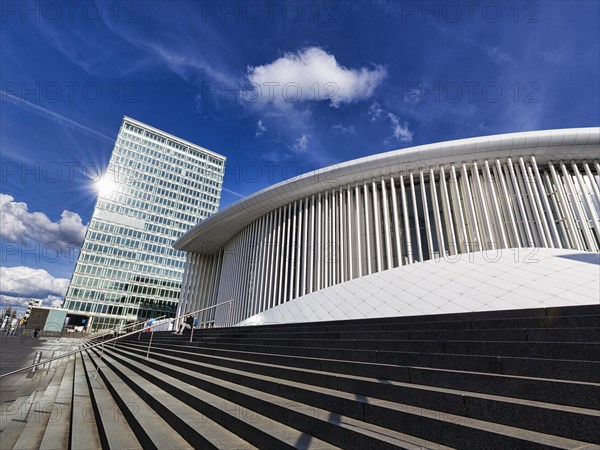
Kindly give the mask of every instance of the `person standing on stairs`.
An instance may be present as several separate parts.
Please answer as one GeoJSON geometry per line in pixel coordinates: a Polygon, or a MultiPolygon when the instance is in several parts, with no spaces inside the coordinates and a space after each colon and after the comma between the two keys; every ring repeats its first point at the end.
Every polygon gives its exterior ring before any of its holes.
{"type": "Polygon", "coordinates": [[[177,335],[182,335],[185,330],[185,329],[189,328],[191,330],[193,326],[194,322],[194,316],[190,315],[186,317],[185,321],[181,324],[178,332],[176,331],[172,334],[177,335]]]}

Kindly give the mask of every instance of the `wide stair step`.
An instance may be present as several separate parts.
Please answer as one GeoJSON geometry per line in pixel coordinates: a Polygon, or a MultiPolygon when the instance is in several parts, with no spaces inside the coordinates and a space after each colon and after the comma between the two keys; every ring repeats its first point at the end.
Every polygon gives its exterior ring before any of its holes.
{"type": "MultiPolygon", "coordinates": [[[[600,406],[599,389],[597,384],[574,381],[526,377],[489,373],[460,371],[412,366],[402,366],[385,364],[304,357],[293,357],[283,354],[250,352],[218,349],[200,346],[195,343],[153,343],[153,352],[158,359],[163,355],[169,355],[246,371],[261,374],[273,374],[275,370],[283,373],[282,377],[292,380],[306,380],[306,370],[313,370],[310,378],[318,381],[324,378],[318,376],[318,371],[338,375],[338,385],[345,375],[383,380],[387,383],[403,382],[494,395],[511,396],[524,399],[571,406],[596,409],[600,406]],[[295,371],[285,368],[300,369],[295,371]]],[[[147,344],[142,343],[128,342],[123,346],[132,350],[142,348],[147,350],[147,344]]],[[[324,388],[330,386],[332,382],[323,381],[324,388]]]]}

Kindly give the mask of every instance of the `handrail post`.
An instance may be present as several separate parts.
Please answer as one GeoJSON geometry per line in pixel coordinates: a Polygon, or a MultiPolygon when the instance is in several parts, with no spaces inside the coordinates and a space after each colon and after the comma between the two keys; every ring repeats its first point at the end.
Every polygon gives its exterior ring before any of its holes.
{"type": "MultiPolygon", "coordinates": [[[[122,322],[119,322],[119,324],[116,328],[115,336],[112,337],[118,337],[120,333],[119,334],[122,324],[122,322]]],[[[116,340],[117,339],[113,340],[113,344],[112,348],[114,348],[116,344],[116,340]]]]}
{"type": "Polygon", "coordinates": [[[146,360],[150,359],[149,358],[150,350],[152,342],[153,335],[154,333],[154,329],[152,329],[151,334],[149,341],[148,350],[147,349],[146,360]]]}
{"type": "Polygon", "coordinates": [[[231,326],[231,316],[232,304],[233,300],[230,300],[228,307],[228,314],[227,325],[230,326],[231,326]]]}
{"type": "Polygon", "coordinates": [[[103,343],[101,347],[102,347],[99,361],[98,362],[96,368],[96,372],[94,376],[94,379],[97,379],[99,368],[100,362],[102,361],[104,350],[105,344],[103,343]]]}
{"type": "Polygon", "coordinates": [[[193,338],[194,330],[195,318],[194,316],[194,320],[191,325],[191,329],[190,340],[189,342],[192,342],[193,338]]]}

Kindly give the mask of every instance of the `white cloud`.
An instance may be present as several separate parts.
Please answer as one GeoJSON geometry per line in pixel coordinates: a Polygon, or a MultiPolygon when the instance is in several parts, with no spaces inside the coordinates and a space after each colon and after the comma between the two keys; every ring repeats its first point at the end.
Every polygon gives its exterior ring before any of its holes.
{"type": "Polygon", "coordinates": [[[51,307],[57,308],[61,307],[63,303],[64,297],[49,295],[45,303],[47,302],[51,307]]]}
{"type": "Polygon", "coordinates": [[[405,89],[403,100],[405,103],[409,103],[414,104],[418,102],[423,102],[424,83],[421,83],[413,88],[409,88],[405,89]]]}
{"type": "Polygon", "coordinates": [[[304,134],[302,134],[295,142],[292,147],[295,152],[299,154],[301,153],[305,153],[307,150],[309,143],[310,139],[310,135],[304,134]]]}
{"type": "Polygon", "coordinates": [[[309,47],[294,53],[287,53],[282,57],[268,64],[247,68],[247,79],[253,86],[257,95],[256,101],[265,103],[270,102],[281,108],[285,108],[289,105],[302,102],[319,101],[328,101],[334,107],[344,104],[370,98],[377,87],[381,84],[387,73],[384,67],[377,65],[370,69],[363,67],[357,69],[347,68],[339,64],[334,55],[327,53],[319,47],[309,47]]]}
{"type": "Polygon", "coordinates": [[[69,284],[69,280],[65,278],[56,278],[43,269],[35,269],[23,266],[18,266],[14,267],[0,267],[0,293],[13,297],[19,297],[17,296],[32,298],[47,298],[52,295],[56,299],[65,295],[69,284]]]}
{"type": "Polygon", "coordinates": [[[374,121],[380,118],[384,112],[384,111],[379,104],[380,103],[374,102],[369,108],[367,112],[367,114],[371,117],[371,121],[374,121]]]}
{"type": "Polygon", "coordinates": [[[339,134],[345,134],[352,135],[356,134],[356,132],[354,126],[351,126],[345,127],[341,124],[336,124],[332,126],[332,128],[333,132],[339,134]]]}
{"type": "Polygon", "coordinates": [[[233,195],[239,198],[243,198],[246,197],[245,195],[230,189],[223,187],[222,189],[223,191],[233,195]]]}
{"type": "Polygon", "coordinates": [[[507,63],[512,61],[511,55],[507,52],[497,47],[492,47],[487,50],[488,56],[492,59],[495,64],[500,64],[507,63]]]}
{"type": "Polygon", "coordinates": [[[83,240],[86,228],[78,214],[67,210],[63,211],[59,222],[52,222],[43,212],[29,212],[27,204],[23,202],[15,202],[12,196],[0,193],[0,237],[10,241],[19,243],[36,242],[44,244],[57,244],[63,247],[71,245],[80,245],[83,240]]]}
{"type": "Polygon", "coordinates": [[[257,124],[257,129],[255,135],[255,137],[259,137],[261,136],[268,130],[266,126],[265,127],[262,120],[259,120],[257,124]]]}
{"type": "Polygon", "coordinates": [[[409,130],[407,122],[400,122],[400,119],[396,115],[392,113],[388,113],[388,117],[391,123],[393,137],[397,140],[401,142],[411,142],[413,139],[413,132],[409,130]]]}
{"type": "Polygon", "coordinates": [[[412,142],[414,134],[409,128],[408,122],[402,122],[397,115],[384,109],[376,101],[368,108],[367,114],[371,117],[371,121],[375,121],[386,116],[390,123],[392,132],[392,136],[384,140],[386,143],[393,139],[400,142],[412,142]]]}

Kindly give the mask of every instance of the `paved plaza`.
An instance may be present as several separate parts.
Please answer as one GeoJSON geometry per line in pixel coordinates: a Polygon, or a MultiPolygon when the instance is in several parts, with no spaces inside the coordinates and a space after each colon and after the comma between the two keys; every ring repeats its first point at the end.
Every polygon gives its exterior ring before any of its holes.
{"type": "MultiPolygon", "coordinates": [[[[37,352],[41,352],[42,361],[76,349],[79,339],[68,337],[33,338],[31,332],[25,331],[22,335],[10,336],[3,335],[0,339],[0,374],[4,374],[32,364],[37,352]]],[[[28,396],[38,388],[48,374],[61,361],[56,361],[37,367],[36,371],[28,370],[17,373],[0,379],[0,401],[3,413],[6,405],[11,403],[21,396],[28,396]]]]}

